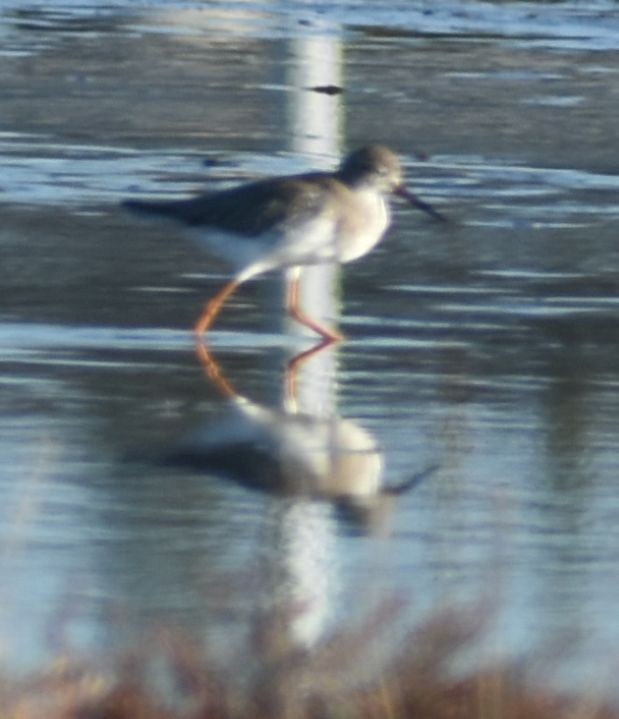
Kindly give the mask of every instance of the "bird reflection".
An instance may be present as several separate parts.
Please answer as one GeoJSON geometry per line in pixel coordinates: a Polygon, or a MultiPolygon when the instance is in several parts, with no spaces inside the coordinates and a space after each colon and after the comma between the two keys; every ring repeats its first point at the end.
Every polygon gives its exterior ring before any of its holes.
{"type": "Polygon", "coordinates": [[[316,416],[300,410],[296,395],[297,375],[305,364],[323,352],[332,351],[331,343],[325,342],[296,356],[288,365],[284,381],[284,400],[280,409],[261,405],[238,393],[226,377],[206,346],[199,344],[196,351],[206,374],[228,402],[217,420],[206,423],[185,436],[165,458],[166,463],[212,473],[251,488],[283,496],[297,496],[331,502],[341,517],[365,529],[373,527],[381,518],[390,499],[410,489],[429,473],[428,469],[394,486],[384,486],[382,481],[384,466],[383,451],[372,434],[352,420],[333,415],[324,417],[316,416]]]}

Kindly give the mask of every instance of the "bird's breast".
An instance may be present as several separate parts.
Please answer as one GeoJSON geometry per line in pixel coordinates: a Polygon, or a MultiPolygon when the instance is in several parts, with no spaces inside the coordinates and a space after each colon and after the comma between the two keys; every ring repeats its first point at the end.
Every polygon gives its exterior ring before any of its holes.
{"type": "Polygon", "coordinates": [[[381,239],[389,225],[390,219],[389,209],[382,195],[369,191],[356,191],[346,214],[341,218],[337,239],[337,254],[341,262],[348,262],[356,259],[368,253],[381,239]]]}

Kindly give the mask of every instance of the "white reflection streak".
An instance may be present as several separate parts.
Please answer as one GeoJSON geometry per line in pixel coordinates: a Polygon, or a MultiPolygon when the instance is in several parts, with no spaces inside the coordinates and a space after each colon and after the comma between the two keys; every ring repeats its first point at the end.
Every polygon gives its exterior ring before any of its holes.
{"type": "Polygon", "coordinates": [[[332,508],[329,504],[299,497],[280,515],[281,545],[284,574],[287,579],[287,603],[291,610],[289,614],[290,643],[312,648],[320,639],[330,615],[330,594],[333,590],[335,570],[333,562],[335,532],[332,508]]]}
{"type": "MultiPolygon", "coordinates": [[[[280,517],[281,560],[287,579],[291,612],[289,630],[291,643],[309,647],[319,642],[328,623],[336,589],[337,569],[335,551],[336,519],[330,504],[298,498],[287,506],[280,517]]],[[[328,37],[298,38],[290,41],[290,55],[288,83],[291,88],[288,116],[292,152],[312,157],[312,164],[324,162],[327,169],[339,155],[339,127],[340,105],[338,96],[314,91],[316,87],[339,86],[341,82],[340,41],[332,35],[328,37]]],[[[335,353],[327,351],[312,359],[299,373],[294,402],[296,411],[327,419],[335,414],[335,353]]],[[[318,321],[330,323],[336,315],[334,288],[337,277],[337,269],[334,264],[305,268],[300,287],[301,305],[309,308],[318,321]]],[[[289,329],[303,336],[308,331],[296,324],[289,329]]]]}

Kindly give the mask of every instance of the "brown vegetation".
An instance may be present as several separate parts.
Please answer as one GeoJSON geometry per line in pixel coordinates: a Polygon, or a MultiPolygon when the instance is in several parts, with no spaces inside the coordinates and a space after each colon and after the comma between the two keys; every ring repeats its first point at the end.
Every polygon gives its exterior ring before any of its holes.
{"type": "MultiPolygon", "coordinates": [[[[160,632],[136,651],[112,662],[112,670],[76,659],[57,660],[50,668],[24,680],[0,683],[0,718],[5,719],[501,719],[619,719],[619,713],[611,705],[590,696],[575,693],[571,695],[528,685],[515,665],[502,665],[461,676],[448,669],[455,654],[469,644],[479,630],[479,622],[465,612],[442,612],[408,634],[403,649],[380,670],[379,677],[363,676],[368,673],[363,651],[368,648],[368,631],[334,635],[310,655],[268,640],[268,651],[244,683],[222,673],[190,638],[168,629],[160,632]]],[[[376,615],[370,636],[382,618],[376,615]]]]}

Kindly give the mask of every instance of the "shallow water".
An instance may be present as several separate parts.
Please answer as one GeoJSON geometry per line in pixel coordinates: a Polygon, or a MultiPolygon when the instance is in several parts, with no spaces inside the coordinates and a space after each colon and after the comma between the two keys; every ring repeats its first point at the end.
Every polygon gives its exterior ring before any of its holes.
{"type": "Polygon", "coordinates": [[[0,625],[5,651],[15,666],[31,666],[66,644],[91,651],[126,642],[154,622],[178,622],[212,638],[225,661],[243,651],[252,626],[279,613],[290,618],[288,642],[312,646],[328,631],[394,597],[405,599],[415,620],[459,600],[493,605],[488,628],[474,658],[560,653],[563,675],[584,677],[617,650],[618,539],[618,266],[617,17],[611,2],[558,3],[395,3],[389,8],[368,3],[150,3],[129,11],[125,3],[5,3],[0,25],[1,188],[0,423],[0,523],[2,533],[0,625]],[[268,276],[242,288],[219,319],[209,346],[225,380],[208,377],[194,353],[190,329],[203,302],[225,279],[225,268],[164,227],[142,224],[118,209],[126,195],[180,195],[202,185],[214,189],[239,180],[333,164],[343,149],[374,141],[388,142],[401,154],[414,189],[452,219],[445,227],[400,206],[388,238],[372,255],[344,269],[334,305],[348,341],[308,359],[297,377],[297,405],[291,402],[285,364],[312,343],[281,323],[280,280],[268,276]],[[394,488],[430,466],[437,470],[397,497],[374,491],[366,502],[336,500],[329,492],[346,474],[324,448],[340,431],[362,443],[343,458],[357,463],[352,474],[394,488]],[[318,492],[265,492],[277,478],[296,481],[318,457],[328,480],[318,492]],[[187,442],[211,449],[223,442],[227,450],[209,470],[187,461],[187,442]],[[247,438],[255,437],[288,465],[248,454],[247,438]],[[306,89],[319,84],[342,85],[343,95],[326,96],[306,89]],[[229,382],[246,402],[224,397],[229,382]],[[238,471],[238,457],[250,457],[247,472],[238,471]]]}

